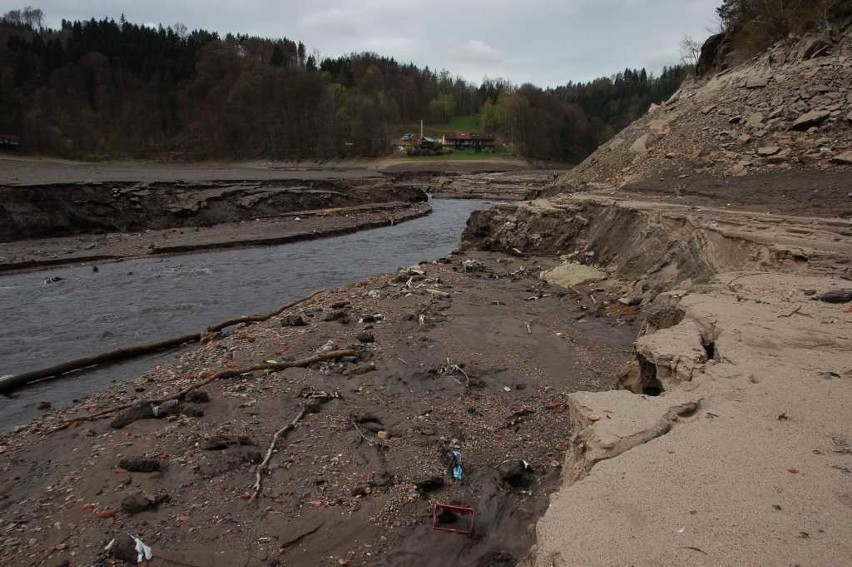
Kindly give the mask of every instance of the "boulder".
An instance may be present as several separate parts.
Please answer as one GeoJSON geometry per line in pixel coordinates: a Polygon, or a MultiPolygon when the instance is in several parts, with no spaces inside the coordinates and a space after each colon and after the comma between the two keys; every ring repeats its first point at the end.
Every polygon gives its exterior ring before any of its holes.
{"type": "Polygon", "coordinates": [[[630,149],[632,153],[639,154],[646,154],[648,151],[648,144],[652,135],[646,134],[636,140],[632,145],[630,149]]]}
{"type": "Polygon", "coordinates": [[[852,165],[852,150],[850,150],[839,154],[833,157],[831,161],[836,164],[843,165],[852,165]]]}
{"type": "Polygon", "coordinates": [[[780,152],[780,148],[777,146],[765,146],[757,149],[757,153],[759,156],[766,157],[772,156],[777,154],[780,152]]]}
{"type": "Polygon", "coordinates": [[[608,277],[607,273],[593,267],[573,262],[568,262],[549,270],[543,271],[540,276],[544,281],[567,288],[576,285],[604,280],[608,277]]]}

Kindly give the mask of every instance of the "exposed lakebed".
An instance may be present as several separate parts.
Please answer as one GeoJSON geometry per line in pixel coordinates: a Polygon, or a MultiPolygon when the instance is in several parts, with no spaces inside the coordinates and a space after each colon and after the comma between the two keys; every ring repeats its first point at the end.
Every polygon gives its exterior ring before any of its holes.
{"type": "MultiPolygon", "coordinates": [[[[14,374],[90,354],[188,332],[232,316],[267,311],[322,287],[337,287],[396,267],[446,255],[454,248],[471,211],[487,207],[487,201],[432,200],[433,214],[398,225],[330,238],[280,246],[250,248],[102,264],[96,273],[90,265],[0,277],[0,374],[14,374]],[[48,277],[61,280],[45,284],[48,277]]],[[[164,354],[121,365],[111,366],[75,377],[44,382],[18,392],[13,399],[0,399],[0,430],[7,430],[36,416],[38,403],[47,401],[58,407],[114,381],[136,376],[169,354],[164,354]]]]}

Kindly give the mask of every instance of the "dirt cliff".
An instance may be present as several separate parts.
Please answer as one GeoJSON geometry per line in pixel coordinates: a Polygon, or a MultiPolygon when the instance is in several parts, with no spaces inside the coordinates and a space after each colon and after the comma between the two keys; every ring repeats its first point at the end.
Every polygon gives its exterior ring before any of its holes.
{"type": "Polygon", "coordinates": [[[96,234],[217,225],[221,223],[274,217],[298,211],[358,206],[370,203],[421,202],[427,199],[425,193],[413,187],[397,186],[385,180],[373,178],[361,180],[309,180],[289,179],[260,181],[134,182],[104,182],[37,185],[0,185],[0,241],[63,236],[79,234],[96,234]]]}

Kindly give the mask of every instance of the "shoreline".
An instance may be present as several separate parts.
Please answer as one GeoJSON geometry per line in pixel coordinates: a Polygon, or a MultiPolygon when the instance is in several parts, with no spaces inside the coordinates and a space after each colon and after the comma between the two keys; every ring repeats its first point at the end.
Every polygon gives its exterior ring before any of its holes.
{"type": "Polygon", "coordinates": [[[23,240],[4,243],[4,252],[0,260],[0,275],[26,272],[71,265],[84,265],[99,262],[112,262],[209,250],[284,244],[342,235],[404,222],[431,214],[431,206],[427,203],[380,203],[361,206],[293,212],[276,218],[234,223],[225,223],[214,226],[178,229],[151,230],[140,233],[115,233],[100,235],[81,235],[55,238],[23,240]]]}
{"type": "Polygon", "coordinates": [[[27,524],[6,524],[3,561],[16,566],[33,555],[87,562],[98,558],[104,540],[130,530],[155,548],[155,555],[201,565],[240,559],[250,565],[265,565],[273,558],[297,564],[315,564],[320,557],[353,565],[393,564],[393,557],[407,557],[429,567],[452,559],[462,566],[524,557],[533,542],[530,526],[546,508],[547,494],[558,487],[568,425],[565,417],[567,393],[580,389],[609,389],[635,335],[635,307],[585,317],[592,302],[541,284],[537,274],[552,260],[520,259],[494,254],[474,254],[381,275],[329,292],[268,321],[242,328],[192,349],[128,382],[117,384],[0,437],[0,452],[7,458],[3,468],[9,516],[21,518],[20,504],[37,496],[49,513],[29,517],[27,524]],[[203,388],[210,402],[195,402],[164,419],[143,419],[118,430],[109,426],[114,414],[49,434],[67,418],[90,414],[128,401],[161,398],[223,370],[234,370],[266,360],[285,361],[310,356],[330,342],[336,349],[354,348],[357,356],[279,372],[255,372],[212,382],[203,388]],[[280,443],[256,505],[242,499],[255,479],[256,453],[264,451],[273,433],[318,392],[332,396],[280,443]],[[464,501],[477,509],[478,540],[431,530],[430,519],[434,502],[464,501]],[[140,493],[149,497],[167,493],[170,500],[143,512],[124,511],[123,500],[140,493]],[[453,482],[442,456],[449,447],[463,452],[467,482],[453,482]],[[159,473],[115,472],[123,459],[138,456],[156,460],[159,473]],[[43,531],[32,542],[26,534],[44,523],[43,531]],[[463,271],[466,258],[478,262],[476,271],[463,271]],[[541,297],[528,302],[531,287],[541,297]]]}

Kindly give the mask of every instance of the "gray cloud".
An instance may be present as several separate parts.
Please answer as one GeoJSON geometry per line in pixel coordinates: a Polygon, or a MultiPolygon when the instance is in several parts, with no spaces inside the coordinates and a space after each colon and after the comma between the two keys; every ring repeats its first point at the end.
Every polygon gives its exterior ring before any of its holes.
{"type": "Polygon", "coordinates": [[[276,0],[225,0],[213,3],[206,0],[36,0],[21,2],[0,0],[2,13],[32,2],[44,10],[51,26],[58,26],[62,19],[118,18],[122,13],[132,22],[186,23],[187,27],[300,40],[326,57],[361,51],[372,51],[434,69],[446,69],[476,83],[484,77],[504,77],[516,83],[530,82],[542,86],[551,86],[613,74],[628,67],[645,67],[654,72],[679,60],[679,42],[685,34],[702,41],[715,24],[715,8],[721,0],[463,0],[276,0]]]}

